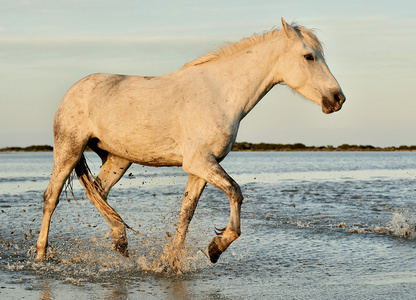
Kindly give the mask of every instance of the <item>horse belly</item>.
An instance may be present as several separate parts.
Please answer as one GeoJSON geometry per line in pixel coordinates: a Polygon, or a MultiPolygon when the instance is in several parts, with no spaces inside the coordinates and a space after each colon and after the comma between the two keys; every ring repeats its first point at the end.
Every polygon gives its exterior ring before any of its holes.
{"type": "Polygon", "coordinates": [[[162,138],[156,135],[151,138],[140,137],[136,134],[134,140],[116,138],[106,137],[99,137],[98,147],[133,163],[150,166],[182,166],[183,157],[178,144],[172,138],[166,137],[162,138]]]}

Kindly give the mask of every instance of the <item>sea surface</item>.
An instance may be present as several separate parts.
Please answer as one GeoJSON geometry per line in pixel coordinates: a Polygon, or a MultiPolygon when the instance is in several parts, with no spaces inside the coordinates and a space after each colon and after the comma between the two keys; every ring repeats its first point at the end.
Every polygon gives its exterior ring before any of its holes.
{"type": "MultiPolygon", "coordinates": [[[[133,165],[110,193],[109,203],[138,234],[128,230],[130,258],[126,259],[111,249],[110,227],[89,201],[76,179],[61,195],[60,202],[52,218],[48,259],[45,263],[34,263],[35,245],[42,217],[43,195],[49,180],[53,162],[52,153],[0,153],[0,299],[416,299],[416,152],[232,152],[221,164],[240,185],[245,197],[242,209],[242,234],[221,257],[217,264],[211,264],[205,255],[208,244],[215,235],[214,228],[222,228],[227,224],[229,216],[229,202],[223,193],[212,186],[206,186],[188,233],[186,249],[180,272],[172,272],[161,260],[173,236],[187,176],[181,168],[155,168],[133,165]]],[[[87,161],[94,173],[98,174],[101,163],[94,153],[87,153],[87,161]]]]}

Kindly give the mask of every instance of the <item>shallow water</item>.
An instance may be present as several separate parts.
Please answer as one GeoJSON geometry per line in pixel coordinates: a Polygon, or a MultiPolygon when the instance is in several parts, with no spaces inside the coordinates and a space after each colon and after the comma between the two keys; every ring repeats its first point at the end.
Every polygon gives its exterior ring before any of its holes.
{"type": "MultiPolygon", "coordinates": [[[[151,168],[134,165],[111,191],[109,202],[132,228],[139,231],[138,236],[129,230],[130,259],[125,259],[113,251],[106,222],[86,198],[78,183],[74,182],[75,200],[70,193],[63,193],[51,223],[49,260],[45,263],[34,263],[34,249],[42,215],[42,195],[48,183],[52,166],[52,153],[0,153],[0,298],[19,299],[73,299],[77,297],[84,299],[250,299],[257,297],[264,299],[384,299],[390,298],[413,299],[416,289],[416,152],[254,152],[246,153],[238,152],[230,154],[222,164],[228,172],[241,186],[245,197],[242,214],[242,235],[221,257],[217,264],[211,264],[203,253],[214,235],[214,227],[220,228],[226,225],[229,215],[229,202],[221,192],[209,185],[203,193],[188,235],[182,274],[167,272],[160,259],[172,237],[187,177],[180,168],[151,168]]],[[[100,162],[93,153],[88,153],[89,163],[94,172],[99,172],[100,162]]]]}

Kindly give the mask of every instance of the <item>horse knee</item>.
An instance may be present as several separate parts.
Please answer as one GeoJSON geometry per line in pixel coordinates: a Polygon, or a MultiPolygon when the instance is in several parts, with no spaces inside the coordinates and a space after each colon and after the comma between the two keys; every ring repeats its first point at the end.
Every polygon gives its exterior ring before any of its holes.
{"type": "Polygon", "coordinates": [[[234,181],[232,181],[229,188],[228,187],[230,198],[230,200],[237,203],[241,205],[243,201],[244,198],[239,185],[234,181]]]}
{"type": "Polygon", "coordinates": [[[238,196],[237,198],[236,196],[236,201],[239,206],[241,206],[243,202],[244,198],[241,192],[240,192],[238,196]]]}

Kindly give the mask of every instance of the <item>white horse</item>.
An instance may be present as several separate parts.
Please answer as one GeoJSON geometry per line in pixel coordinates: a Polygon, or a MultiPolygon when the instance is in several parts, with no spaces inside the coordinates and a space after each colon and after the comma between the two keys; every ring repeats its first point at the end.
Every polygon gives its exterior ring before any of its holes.
{"type": "Polygon", "coordinates": [[[204,187],[208,183],[222,190],[230,200],[230,219],[225,228],[219,230],[207,249],[211,260],[214,264],[232,242],[240,236],[240,211],[243,198],[239,185],[229,176],[219,164],[232,148],[235,141],[240,122],[275,84],[284,83],[305,97],[322,106],[322,111],[327,114],[340,110],[345,98],[340,86],[327,67],[320,42],[312,32],[300,26],[289,25],[282,19],[283,29],[275,29],[260,35],[256,35],[228,45],[188,63],[175,72],[160,76],[150,77],[103,74],[94,74],[82,79],[70,88],[62,100],[54,119],[54,164],[50,182],[44,194],[43,220],[37,243],[37,262],[45,259],[51,215],[55,209],[64,184],[74,169],[89,198],[110,225],[115,249],[124,256],[128,257],[126,229],[127,225],[107,202],[109,191],[120,179],[132,163],[150,166],[181,166],[185,172],[189,173],[173,244],[178,251],[183,248],[188,227],[204,187]],[[93,177],[86,164],[83,153],[87,145],[101,157],[103,165],[97,177],[93,177]]]}

